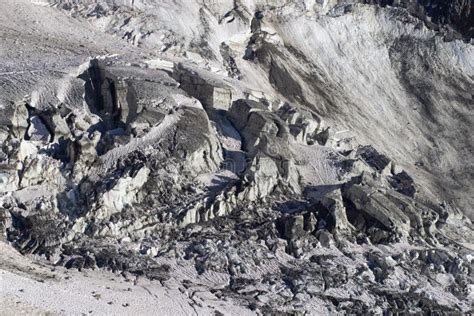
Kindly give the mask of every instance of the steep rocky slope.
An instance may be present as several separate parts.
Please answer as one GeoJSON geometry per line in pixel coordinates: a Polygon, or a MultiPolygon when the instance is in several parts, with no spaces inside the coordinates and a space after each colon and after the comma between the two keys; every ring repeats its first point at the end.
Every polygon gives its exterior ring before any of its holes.
{"type": "Polygon", "coordinates": [[[89,1],[1,1],[0,23],[2,65],[0,71],[1,110],[0,207],[4,238],[24,256],[70,269],[106,269],[121,273],[127,278],[141,276],[162,284],[177,283],[192,307],[197,304],[193,294],[203,289],[212,300],[230,300],[254,313],[297,312],[470,312],[473,298],[472,251],[473,159],[472,118],[474,62],[468,1],[456,1],[447,9],[437,3],[384,2],[373,5],[343,1],[89,1]]]}

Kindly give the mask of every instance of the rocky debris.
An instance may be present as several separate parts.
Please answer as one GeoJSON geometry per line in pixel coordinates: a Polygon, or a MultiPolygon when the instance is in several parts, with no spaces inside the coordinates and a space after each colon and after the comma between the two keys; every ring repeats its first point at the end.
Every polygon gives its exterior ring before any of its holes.
{"type": "MultiPolygon", "coordinates": [[[[438,165],[441,170],[462,170],[460,156],[442,156],[440,152],[456,152],[460,142],[448,131],[456,124],[469,126],[469,120],[458,103],[469,104],[469,48],[462,42],[444,43],[400,9],[355,5],[333,1],[284,1],[280,4],[231,2],[177,3],[102,1],[54,2],[74,15],[74,22],[82,26],[84,16],[94,25],[125,40],[123,55],[98,56],[79,66],[81,58],[72,58],[67,68],[39,77],[35,84],[22,84],[15,94],[1,85],[3,115],[0,119],[0,218],[2,235],[22,254],[71,269],[107,269],[133,278],[144,277],[166,284],[169,280],[197,305],[200,287],[221,300],[233,299],[256,313],[421,313],[434,310],[444,313],[469,313],[472,308],[472,224],[451,198],[454,185],[428,166],[438,165]],[[436,113],[453,108],[460,117],[453,121],[436,113]],[[415,165],[413,147],[428,163],[415,165]],[[410,66],[424,78],[412,82],[410,66]],[[184,11],[189,25],[170,21],[181,18],[184,11]],[[432,101],[436,98],[450,100],[451,107],[432,101]],[[421,66],[415,55],[430,56],[421,66]],[[424,89],[431,99],[420,96],[416,89],[424,89]],[[407,108],[406,104],[423,107],[420,111],[407,108]]],[[[32,79],[37,70],[16,73],[20,81],[32,79]]],[[[101,47],[100,39],[93,31],[89,36],[101,47]]],[[[64,45],[50,37],[48,45],[64,45]]],[[[382,7],[402,3],[378,2],[382,7]]],[[[451,19],[434,23],[458,23],[451,19]]]]}
{"type": "MultiPolygon", "coordinates": [[[[85,17],[100,30],[121,38],[129,31],[146,35],[141,37],[138,46],[163,52],[162,56],[151,56],[132,64],[153,66],[153,61],[171,74],[182,65],[224,76],[231,69],[241,71],[237,83],[229,78],[212,82],[206,78],[206,85],[198,89],[205,92],[198,97],[204,106],[222,97],[220,90],[214,98],[213,89],[230,88],[233,101],[242,98],[239,93],[248,93],[248,97],[259,101],[263,96],[272,103],[276,100],[289,103],[303,113],[309,109],[312,114],[323,120],[315,140],[320,144],[333,146],[345,155],[360,144],[371,144],[396,161],[409,160],[410,166],[421,157],[456,156],[438,158],[451,163],[439,165],[437,157],[424,162],[424,171],[437,173],[436,178],[448,180],[442,184],[420,179],[430,192],[442,192],[442,199],[470,200],[469,182],[461,176],[471,169],[460,156],[469,150],[446,138],[432,137],[432,129],[442,129],[440,122],[451,121],[453,117],[466,117],[463,105],[470,101],[469,77],[461,74],[452,80],[442,79],[447,69],[455,68],[457,73],[470,72],[468,63],[454,61],[448,56],[470,54],[470,46],[455,40],[452,45],[442,41],[456,39],[447,20],[459,20],[453,16],[469,16],[471,11],[464,0],[446,4],[430,1],[300,1],[296,3],[283,1],[278,5],[251,2],[237,4],[208,2],[203,6],[195,2],[185,7],[180,3],[158,4],[137,0],[132,4],[128,2],[100,1],[92,3],[81,1],[72,5],[59,1],[50,2],[68,10],[74,17],[85,17]],[[442,95],[435,97],[432,91],[447,91],[456,90],[453,94],[462,96],[454,104],[442,95]],[[434,15],[427,11],[453,17],[433,23],[429,21],[434,15]],[[348,30],[358,29],[348,37],[339,31],[342,20],[348,30]],[[419,57],[429,55],[433,44],[438,54],[428,60],[419,57]],[[359,30],[357,17],[364,17],[366,28],[359,30]],[[374,40],[361,47],[368,33],[374,40]],[[352,78],[364,73],[364,79],[356,82],[352,78]],[[244,59],[248,50],[254,58],[244,59]],[[175,18],[170,17],[167,10],[173,10],[175,18]],[[429,110],[413,116],[413,111],[429,110]],[[188,23],[173,23],[180,18],[188,23]],[[445,69],[437,66],[441,64],[450,64],[445,69]],[[96,14],[96,6],[101,7],[100,14],[96,14]],[[196,33],[205,34],[203,41],[196,33]],[[398,69],[395,73],[386,70],[391,68],[398,69]],[[327,53],[328,44],[332,53],[327,53]]],[[[457,119],[446,131],[451,139],[457,127],[467,131],[471,122],[457,119]]],[[[298,125],[290,129],[301,138],[304,133],[298,125]]],[[[223,105],[228,106],[228,94],[226,90],[223,105]]],[[[467,201],[461,208],[469,208],[467,201]]],[[[468,138],[461,143],[470,143],[468,138]]]]}
{"type": "Polygon", "coordinates": [[[287,124],[280,119],[276,114],[267,110],[264,104],[255,101],[242,99],[234,102],[229,110],[228,115],[229,119],[242,136],[243,144],[243,148],[248,154],[250,161],[245,177],[253,184],[246,191],[244,195],[251,200],[263,198],[275,191],[276,187],[280,186],[280,190],[286,190],[300,192],[298,172],[294,165],[294,162],[290,148],[289,130],[287,124]]]}
{"type": "Polygon", "coordinates": [[[241,73],[236,63],[235,58],[236,58],[235,54],[229,46],[224,42],[222,42],[220,48],[220,53],[223,58],[224,62],[224,66],[227,71],[228,76],[235,79],[241,79],[242,74],[241,73]]]}

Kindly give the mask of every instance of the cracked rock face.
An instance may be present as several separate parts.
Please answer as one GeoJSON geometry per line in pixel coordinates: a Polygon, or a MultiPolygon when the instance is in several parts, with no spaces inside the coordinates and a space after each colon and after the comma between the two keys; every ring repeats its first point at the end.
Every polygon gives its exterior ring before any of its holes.
{"type": "Polygon", "coordinates": [[[473,169],[472,112],[474,67],[472,37],[472,12],[468,1],[460,0],[448,4],[438,1],[157,1],[153,0],[39,1],[18,0],[14,5],[4,0],[0,21],[1,46],[5,61],[0,70],[0,225],[3,241],[27,258],[45,264],[79,270],[109,270],[129,278],[146,278],[167,289],[177,289],[195,313],[228,314],[223,308],[199,309],[221,300],[254,314],[345,313],[471,313],[473,301],[472,244],[473,169]],[[24,26],[34,20],[35,29],[24,26]]]}

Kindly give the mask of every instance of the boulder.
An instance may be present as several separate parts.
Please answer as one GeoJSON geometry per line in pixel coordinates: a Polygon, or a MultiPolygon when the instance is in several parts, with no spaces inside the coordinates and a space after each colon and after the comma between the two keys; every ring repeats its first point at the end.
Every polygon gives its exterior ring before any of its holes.
{"type": "Polygon", "coordinates": [[[384,155],[380,153],[371,146],[362,146],[357,149],[356,153],[356,157],[360,157],[363,160],[370,166],[383,175],[387,176],[391,175],[392,167],[392,163],[390,159],[384,155]]]}
{"type": "Polygon", "coordinates": [[[343,201],[342,195],[340,189],[335,190],[329,193],[321,200],[321,204],[328,210],[335,224],[334,228],[337,232],[344,233],[350,233],[354,228],[350,223],[347,218],[346,210],[343,201]]]}
{"type": "Polygon", "coordinates": [[[183,161],[186,166],[187,171],[193,174],[198,174],[204,172],[214,172],[218,170],[223,159],[222,148],[216,134],[206,113],[202,108],[192,107],[183,107],[183,114],[176,125],[176,133],[170,136],[169,142],[172,144],[172,154],[183,161]]]}
{"type": "Polygon", "coordinates": [[[292,216],[287,219],[285,223],[284,236],[286,238],[289,240],[298,239],[304,236],[306,232],[305,233],[304,226],[304,216],[301,214],[293,216],[292,216]]]}
{"type": "Polygon", "coordinates": [[[134,176],[128,176],[120,178],[114,186],[109,190],[103,194],[102,198],[103,206],[111,213],[119,212],[126,206],[132,205],[134,203],[139,201],[138,193],[145,183],[147,182],[150,171],[147,167],[143,167],[139,170],[138,170],[134,176]]]}
{"type": "Polygon", "coordinates": [[[323,247],[330,248],[335,246],[335,241],[333,235],[328,231],[324,229],[320,229],[316,234],[316,237],[319,241],[323,247]]]}
{"type": "Polygon", "coordinates": [[[363,213],[366,219],[373,220],[384,229],[394,234],[401,239],[407,238],[410,232],[410,219],[405,213],[382,192],[372,188],[359,185],[352,185],[343,190],[343,197],[348,200],[353,204],[357,211],[363,213]]]}
{"type": "Polygon", "coordinates": [[[249,115],[251,111],[266,110],[266,106],[261,103],[256,101],[240,99],[233,102],[230,109],[227,114],[229,119],[236,129],[240,131],[244,129],[247,124],[249,115]]]}
{"type": "Polygon", "coordinates": [[[209,111],[213,109],[228,111],[232,103],[232,89],[228,86],[220,82],[215,82],[211,79],[209,79],[196,72],[181,67],[173,72],[173,76],[180,84],[180,88],[187,92],[191,96],[195,98],[201,102],[206,110],[209,111]]]}
{"type": "Polygon", "coordinates": [[[20,172],[20,187],[23,188],[42,183],[47,179],[56,186],[60,188],[64,185],[63,181],[64,179],[61,174],[60,162],[50,157],[43,154],[36,155],[29,155],[22,163],[22,169],[20,172]]]}
{"type": "MultiPolygon", "coordinates": [[[[94,162],[98,156],[96,148],[100,140],[100,133],[96,132],[89,136],[84,134],[77,142],[79,152],[78,153],[78,158],[82,163],[88,164],[94,162]]],[[[71,159],[73,161],[75,160],[72,156],[71,159]]]]}
{"type": "Polygon", "coordinates": [[[257,155],[253,160],[246,172],[246,178],[250,181],[250,185],[241,195],[242,198],[251,201],[255,201],[264,198],[273,192],[279,183],[278,179],[279,173],[279,168],[274,160],[264,155],[257,155]]]}
{"type": "Polygon", "coordinates": [[[168,72],[172,72],[174,70],[175,66],[175,65],[173,62],[157,58],[158,59],[149,60],[145,61],[145,62],[149,68],[154,69],[163,70],[168,72]]]}
{"type": "Polygon", "coordinates": [[[392,191],[388,191],[386,195],[388,199],[396,204],[410,220],[410,225],[420,236],[425,237],[434,238],[433,233],[436,228],[435,224],[439,221],[439,214],[432,209],[426,206],[421,202],[417,201],[410,197],[400,193],[392,191]]]}

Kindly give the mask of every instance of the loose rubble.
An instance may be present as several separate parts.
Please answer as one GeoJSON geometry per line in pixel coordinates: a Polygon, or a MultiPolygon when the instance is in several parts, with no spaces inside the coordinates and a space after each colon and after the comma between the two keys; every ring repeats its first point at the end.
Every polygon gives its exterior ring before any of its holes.
{"type": "MultiPolygon", "coordinates": [[[[420,5],[409,10],[332,2],[310,1],[283,2],[279,9],[258,0],[250,6],[213,2],[191,5],[190,11],[200,8],[199,42],[188,45],[188,33],[178,34],[179,26],[167,28],[145,14],[147,1],[49,2],[47,9],[80,22],[87,18],[108,35],[115,34],[145,56],[158,47],[163,56],[130,62],[127,57],[93,56],[42,84],[25,87],[27,95],[18,93],[8,103],[1,99],[0,204],[1,230],[5,240],[21,254],[47,264],[81,271],[102,269],[163,283],[175,282],[191,294],[193,287],[203,287],[220,300],[230,299],[247,310],[260,314],[297,313],[471,313],[473,300],[472,241],[474,237],[467,202],[459,205],[452,197],[453,178],[437,180],[447,169],[420,171],[410,158],[403,159],[405,144],[384,147],[368,142],[376,136],[358,137],[371,127],[354,128],[358,118],[369,114],[372,108],[348,118],[342,104],[357,101],[356,92],[337,92],[335,83],[325,83],[319,62],[286,41],[284,26],[294,17],[293,30],[299,34],[296,22],[306,18],[322,25],[371,16],[398,25],[402,16],[409,20],[402,32],[413,31],[419,43],[436,42],[445,54],[450,48],[466,58],[473,50],[461,41],[441,43],[433,30],[415,31],[413,11],[421,12],[420,5]],[[220,41],[217,51],[213,46],[215,25],[223,25],[236,32],[233,37],[220,41]],[[439,187],[446,188],[442,195],[435,195],[439,187]],[[282,23],[268,22],[286,16],[282,23]],[[242,42],[239,30],[248,32],[242,42]],[[186,49],[201,45],[195,52],[186,49]]],[[[440,13],[427,5],[431,28],[455,27],[466,38],[471,29],[454,14],[440,13]]],[[[451,140],[425,141],[424,129],[420,128],[420,149],[435,143],[444,146],[451,140]]],[[[453,78],[473,84],[471,79],[455,68],[453,78]]],[[[387,28],[385,32],[400,42],[406,35],[387,28]]],[[[405,62],[396,61],[397,52],[390,52],[394,71],[405,62]]],[[[458,155],[448,161],[460,172],[458,155]]],[[[374,132],[395,133],[382,127],[374,128],[374,132]]],[[[373,108],[378,113],[390,110],[373,108]]],[[[465,102],[461,95],[456,102],[465,102]]]]}

